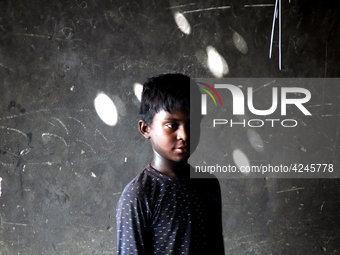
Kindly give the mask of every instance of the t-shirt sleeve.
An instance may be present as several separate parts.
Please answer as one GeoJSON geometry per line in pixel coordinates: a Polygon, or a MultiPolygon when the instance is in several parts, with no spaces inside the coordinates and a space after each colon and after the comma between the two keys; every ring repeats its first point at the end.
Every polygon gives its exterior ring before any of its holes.
{"type": "Polygon", "coordinates": [[[126,255],[130,254],[137,255],[142,255],[147,253],[146,249],[147,241],[145,240],[146,234],[147,209],[145,203],[135,194],[131,192],[124,191],[117,205],[117,212],[116,216],[117,222],[117,255],[126,255]]]}

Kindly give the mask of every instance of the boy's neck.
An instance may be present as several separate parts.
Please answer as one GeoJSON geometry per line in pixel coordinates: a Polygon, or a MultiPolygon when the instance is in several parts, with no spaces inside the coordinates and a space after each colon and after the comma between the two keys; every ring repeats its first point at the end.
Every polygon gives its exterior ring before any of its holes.
{"type": "Polygon", "coordinates": [[[151,166],[156,170],[162,173],[163,174],[173,178],[188,178],[189,172],[189,165],[187,161],[179,162],[164,160],[163,158],[155,157],[154,157],[151,163],[151,166]]]}

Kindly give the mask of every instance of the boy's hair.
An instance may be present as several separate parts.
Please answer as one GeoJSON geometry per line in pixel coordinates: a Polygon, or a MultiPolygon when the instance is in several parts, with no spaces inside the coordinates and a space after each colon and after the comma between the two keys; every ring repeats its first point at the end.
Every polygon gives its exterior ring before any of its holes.
{"type": "Polygon", "coordinates": [[[162,110],[172,113],[172,111],[185,111],[189,113],[190,107],[190,78],[186,75],[175,73],[177,74],[165,74],[159,75],[155,77],[150,78],[144,83],[143,88],[140,109],[140,119],[146,123],[147,125],[151,125],[155,114],[162,110]]]}

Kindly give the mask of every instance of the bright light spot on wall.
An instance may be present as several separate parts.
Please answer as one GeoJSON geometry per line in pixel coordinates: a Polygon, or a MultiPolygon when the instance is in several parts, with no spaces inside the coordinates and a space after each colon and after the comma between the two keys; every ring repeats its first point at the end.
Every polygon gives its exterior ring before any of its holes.
{"type": "MultiPolygon", "coordinates": [[[[240,171],[242,166],[243,169],[242,170],[246,168],[250,167],[250,165],[249,161],[247,157],[241,150],[237,149],[233,151],[233,159],[235,164],[240,171]]],[[[249,172],[242,172],[245,174],[249,174],[249,172]]]]}
{"type": "Polygon", "coordinates": [[[234,32],[233,37],[233,42],[236,48],[243,54],[247,54],[248,50],[247,44],[243,37],[239,34],[236,32],[234,32]]]}
{"type": "Polygon", "coordinates": [[[207,60],[209,69],[215,77],[220,78],[229,73],[229,69],[227,63],[224,58],[220,55],[214,47],[210,46],[208,46],[207,49],[207,54],[208,58],[207,60]]]}
{"type": "Polygon", "coordinates": [[[184,16],[184,15],[178,12],[177,11],[174,15],[175,21],[180,30],[185,34],[189,35],[191,32],[191,27],[189,23],[185,17],[184,16]]]}
{"type": "Polygon", "coordinates": [[[137,83],[135,83],[134,86],[134,91],[135,95],[139,101],[141,101],[143,86],[141,84],[137,83]]]}
{"type": "Polygon", "coordinates": [[[260,152],[264,150],[264,145],[262,140],[259,134],[254,130],[253,129],[249,129],[247,132],[248,138],[250,143],[255,150],[260,152]]]}
{"type": "Polygon", "coordinates": [[[114,126],[117,124],[118,116],[117,109],[112,100],[107,95],[103,93],[99,93],[95,99],[94,102],[94,106],[97,113],[101,120],[106,124],[110,126],[114,126]]]}

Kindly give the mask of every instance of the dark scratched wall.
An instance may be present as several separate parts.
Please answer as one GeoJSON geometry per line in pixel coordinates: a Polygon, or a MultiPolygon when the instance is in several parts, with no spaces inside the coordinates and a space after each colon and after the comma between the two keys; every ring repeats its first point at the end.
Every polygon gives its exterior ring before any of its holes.
{"type": "MultiPolygon", "coordinates": [[[[339,77],[339,7],[329,1],[282,0],[281,26],[276,18],[273,40],[271,37],[275,0],[225,1],[158,1],[66,0],[46,1],[0,0],[0,7],[0,251],[0,255],[27,254],[115,254],[116,240],[115,207],[123,187],[151,160],[151,146],[137,131],[140,85],[146,78],[160,73],[179,72],[195,77],[301,77],[339,77]],[[107,110],[110,114],[107,119],[104,115],[107,110]],[[272,46],[272,56],[270,60],[269,51],[272,46]],[[279,38],[279,26],[283,37],[279,38]]],[[[339,217],[339,179],[222,179],[221,183],[223,202],[223,223],[226,254],[340,254],[339,217]]],[[[334,126],[321,131],[325,137],[332,137],[332,145],[327,149],[335,162],[339,158],[339,108],[331,110],[334,126]]],[[[276,150],[278,145],[269,145],[268,150],[276,150]]],[[[313,126],[308,130],[313,140],[313,126]]],[[[287,135],[284,139],[299,139],[287,135]]],[[[314,96],[325,97],[329,95],[321,94],[314,96]]]]}

